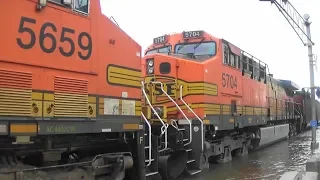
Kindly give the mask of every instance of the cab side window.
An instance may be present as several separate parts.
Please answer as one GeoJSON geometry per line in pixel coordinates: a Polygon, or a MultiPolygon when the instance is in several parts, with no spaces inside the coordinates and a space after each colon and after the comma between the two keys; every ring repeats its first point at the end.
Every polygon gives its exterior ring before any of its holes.
{"type": "Polygon", "coordinates": [[[239,56],[232,52],[226,44],[223,44],[223,64],[225,64],[229,66],[234,68],[239,69],[241,68],[240,60],[239,56]]]}
{"type": "Polygon", "coordinates": [[[223,44],[223,63],[225,64],[229,64],[230,63],[229,58],[229,49],[227,45],[223,44]]]}
{"type": "Polygon", "coordinates": [[[89,0],[74,0],[74,9],[83,13],[88,14],[89,12],[89,0]]]}
{"type": "Polygon", "coordinates": [[[48,0],[48,1],[56,4],[61,5],[68,8],[72,8],[73,10],[84,14],[88,14],[89,12],[89,1],[91,0],[48,0]]]}
{"type": "Polygon", "coordinates": [[[233,67],[235,67],[235,56],[232,54],[230,54],[230,65],[233,67]]]}

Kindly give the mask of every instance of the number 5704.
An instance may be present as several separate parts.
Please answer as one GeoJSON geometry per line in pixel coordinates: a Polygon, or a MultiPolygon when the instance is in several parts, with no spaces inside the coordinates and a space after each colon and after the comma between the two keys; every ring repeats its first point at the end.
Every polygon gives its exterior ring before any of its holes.
{"type": "Polygon", "coordinates": [[[228,88],[230,87],[232,89],[237,88],[237,78],[229,74],[223,73],[222,74],[222,86],[228,88]]]}

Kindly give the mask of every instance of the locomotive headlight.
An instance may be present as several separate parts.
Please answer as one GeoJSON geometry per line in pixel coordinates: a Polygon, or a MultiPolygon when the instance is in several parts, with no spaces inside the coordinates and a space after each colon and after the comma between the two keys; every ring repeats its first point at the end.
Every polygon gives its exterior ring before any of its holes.
{"type": "Polygon", "coordinates": [[[148,61],[149,68],[150,67],[152,67],[154,65],[154,61],[152,59],[148,61]]]}
{"type": "Polygon", "coordinates": [[[148,73],[151,74],[154,72],[154,67],[148,67],[148,73]]]}
{"type": "Polygon", "coordinates": [[[146,68],[148,74],[153,74],[154,72],[154,60],[152,57],[151,59],[147,59],[146,63],[147,67],[146,66],[147,70],[146,68]]]}
{"type": "Polygon", "coordinates": [[[156,113],[152,112],[150,107],[151,118],[153,119],[157,119],[159,118],[155,115],[158,114],[158,116],[162,119],[166,119],[167,117],[167,107],[165,106],[154,106],[154,110],[155,108],[156,113]]]}
{"type": "Polygon", "coordinates": [[[163,117],[163,108],[161,107],[155,107],[155,110],[160,117],[163,117]]]}

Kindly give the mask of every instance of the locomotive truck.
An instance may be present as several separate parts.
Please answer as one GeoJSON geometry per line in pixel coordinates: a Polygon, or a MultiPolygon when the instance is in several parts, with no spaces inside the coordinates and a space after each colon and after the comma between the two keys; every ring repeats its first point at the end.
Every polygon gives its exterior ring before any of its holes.
{"type": "MultiPolygon", "coordinates": [[[[302,131],[307,127],[310,120],[310,95],[305,92],[299,91],[299,86],[292,81],[275,79],[270,72],[267,64],[226,40],[217,38],[202,30],[197,30],[164,35],[153,39],[153,44],[148,47],[142,60],[142,71],[144,78],[142,85],[143,97],[142,110],[148,122],[150,138],[158,144],[158,154],[154,154],[151,150],[146,150],[145,155],[148,168],[147,177],[156,178],[160,176],[164,179],[175,179],[185,172],[189,175],[198,174],[211,163],[224,163],[232,160],[232,156],[245,156],[249,151],[256,150],[294,135],[302,131]]],[[[152,148],[150,144],[146,149],[152,148]]]]}
{"type": "Polygon", "coordinates": [[[203,31],[184,32],[155,38],[153,43],[146,52],[146,56],[141,59],[141,46],[102,13],[99,0],[2,0],[0,8],[2,23],[0,36],[1,42],[0,49],[0,180],[30,179],[49,180],[56,179],[82,180],[99,179],[115,180],[122,179],[133,180],[142,179],[175,179],[185,173],[193,175],[198,173],[210,163],[220,163],[230,161],[233,155],[246,155],[250,149],[257,149],[292,135],[304,129],[308,123],[305,113],[308,108],[308,94],[304,92],[294,93],[299,88],[291,81],[276,80],[270,73],[267,65],[224,39],[219,39],[203,31]]]}

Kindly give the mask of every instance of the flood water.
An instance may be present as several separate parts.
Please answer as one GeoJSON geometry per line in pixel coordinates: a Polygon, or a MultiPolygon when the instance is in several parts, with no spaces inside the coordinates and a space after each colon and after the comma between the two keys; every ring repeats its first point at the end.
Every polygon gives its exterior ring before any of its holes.
{"type": "MultiPolygon", "coordinates": [[[[284,172],[289,171],[296,171],[305,172],[305,165],[306,161],[310,158],[312,153],[310,148],[311,142],[311,129],[297,136],[287,140],[280,142],[268,147],[249,154],[248,156],[242,157],[233,157],[233,161],[225,164],[221,164],[212,166],[208,169],[205,170],[200,174],[191,178],[186,178],[186,180],[275,180],[279,179],[284,172]]],[[[320,137],[320,128],[317,131],[317,140],[319,143],[320,137]]],[[[320,152],[319,149],[313,152],[320,152]]]]}

